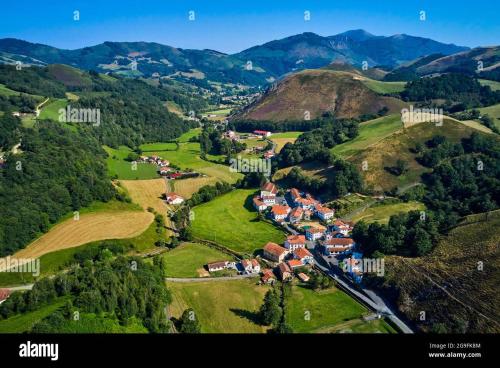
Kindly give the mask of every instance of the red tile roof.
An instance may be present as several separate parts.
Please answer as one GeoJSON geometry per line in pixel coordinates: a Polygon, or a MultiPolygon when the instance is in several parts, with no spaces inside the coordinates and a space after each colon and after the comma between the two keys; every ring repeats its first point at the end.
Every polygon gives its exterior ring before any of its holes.
{"type": "Polygon", "coordinates": [[[302,267],[303,265],[301,261],[299,260],[290,260],[287,262],[290,268],[292,269],[298,267],[302,267]]]}
{"type": "Polygon", "coordinates": [[[283,262],[278,265],[278,270],[279,268],[280,274],[284,275],[282,274],[285,272],[291,272],[291,271],[290,267],[285,263],[283,262]]]}
{"type": "Polygon", "coordinates": [[[270,182],[268,182],[262,186],[261,190],[266,191],[273,193],[277,193],[277,190],[275,184],[270,182]]]}
{"type": "Polygon", "coordinates": [[[304,282],[305,282],[309,281],[310,277],[305,274],[301,272],[301,273],[298,274],[299,279],[304,282]]]}
{"type": "Polygon", "coordinates": [[[274,205],[271,210],[274,215],[286,215],[289,213],[290,207],[281,205],[274,205]]]}
{"type": "Polygon", "coordinates": [[[295,199],[295,198],[299,198],[300,196],[300,192],[295,188],[291,188],[290,191],[291,196],[295,199]]]}
{"type": "Polygon", "coordinates": [[[255,267],[260,266],[259,262],[255,259],[251,259],[252,266],[255,267]]]}
{"type": "Polygon", "coordinates": [[[296,217],[296,218],[300,217],[303,213],[304,212],[302,208],[301,207],[297,207],[295,208],[294,208],[290,214],[291,217],[296,217]]]}
{"type": "Polygon", "coordinates": [[[258,198],[259,197],[254,197],[253,199],[253,203],[257,206],[259,207],[264,206],[265,206],[267,205],[258,198]]]}
{"type": "Polygon", "coordinates": [[[312,254],[305,248],[298,248],[294,250],[294,255],[300,259],[302,259],[306,257],[312,257],[312,254]]]}
{"type": "Polygon", "coordinates": [[[289,235],[287,238],[287,242],[293,244],[305,244],[306,240],[304,235],[289,235]]]}
{"type": "Polygon", "coordinates": [[[311,227],[306,230],[306,232],[313,233],[311,234],[316,233],[323,233],[324,231],[324,230],[319,228],[311,227]]]}
{"type": "Polygon", "coordinates": [[[276,256],[280,256],[287,251],[284,247],[279,246],[278,244],[272,242],[268,242],[264,247],[263,249],[267,252],[276,256]]]}
{"type": "Polygon", "coordinates": [[[350,245],[354,243],[353,239],[349,238],[331,238],[333,239],[326,240],[324,243],[325,245],[330,246],[346,246],[350,245]]]}

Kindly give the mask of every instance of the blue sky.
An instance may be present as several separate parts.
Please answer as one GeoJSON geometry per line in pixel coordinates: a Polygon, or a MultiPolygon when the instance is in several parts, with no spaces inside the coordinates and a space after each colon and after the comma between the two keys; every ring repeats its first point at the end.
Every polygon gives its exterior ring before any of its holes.
{"type": "Polygon", "coordinates": [[[401,33],[432,38],[438,41],[472,47],[500,44],[500,23],[498,19],[500,4],[497,0],[490,1],[434,0],[330,0],[326,1],[280,0],[136,0],[69,1],[53,0],[40,1],[26,0],[19,1],[9,0],[2,2],[0,9],[0,38],[13,37],[46,44],[62,48],[71,49],[94,45],[106,41],[152,41],[183,48],[208,48],[231,53],[272,40],[308,31],[326,36],[352,29],[361,28],[378,35],[389,35],[401,33]],[[77,9],[80,13],[80,21],[73,20],[73,13],[77,9]],[[310,11],[311,21],[304,21],[304,11],[310,11]],[[189,21],[189,11],[195,11],[195,21],[189,21]],[[421,10],[425,11],[426,20],[422,22],[419,18],[421,10]]]}

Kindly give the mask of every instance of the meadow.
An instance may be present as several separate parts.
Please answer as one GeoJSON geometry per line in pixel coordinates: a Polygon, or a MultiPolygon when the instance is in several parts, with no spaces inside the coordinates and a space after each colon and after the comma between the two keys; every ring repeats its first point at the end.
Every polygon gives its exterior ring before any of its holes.
{"type": "Polygon", "coordinates": [[[382,94],[398,93],[404,90],[406,82],[387,82],[370,79],[366,78],[361,80],[363,84],[364,84],[370,89],[377,93],[382,94]]]}
{"type": "Polygon", "coordinates": [[[256,190],[248,189],[238,189],[217,198],[207,203],[194,207],[193,209],[195,217],[192,223],[193,235],[197,238],[213,241],[230,249],[242,253],[252,253],[261,248],[268,242],[282,243],[286,235],[274,226],[266,221],[259,221],[257,213],[251,204],[251,199],[256,190]]]}
{"type": "Polygon", "coordinates": [[[309,332],[334,326],[341,323],[355,319],[358,319],[369,312],[366,308],[343,292],[335,288],[317,292],[301,285],[294,285],[292,288],[292,293],[287,302],[286,309],[286,321],[292,328],[294,332],[303,333],[309,332]],[[305,318],[307,316],[311,317],[309,319],[305,318]]]}
{"type": "Polygon", "coordinates": [[[495,126],[499,129],[500,129],[500,104],[490,106],[477,109],[482,113],[480,114],[488,114],[494,121],[495,126]]]}
{"type": "Polygon", "coordinates": [[[156,165],[148,163],[138,163],[133,166],[133,163],[125,160],[127,158],[128,154],[133,152],[129,147],[121,146],[117,149],[116,149],[104,145],[103,149],[107,152],[108,156],[106,160],[109,176],[122,180],[141,180],[158,178],[159,176],[156,165]]]}
{"type": "Polygon", "coordinates": [[[206,333],[264,333],[268,328],[257,323],[257,313],[263,301],[264,296],[269,287],[262,285],[256,285],[255,280],[247,279],[240,280],[180,283],[167,282],[167,287],[172,292],[173,301],[170,307],[170,312],[173,317],[179,318],[185,309],[192,308],[201,325],[201,332],[206,333]]]}
{"type": "Polygon", "coordinates": [[[410,202],[390,203],[386,204],[382,203],[378,203],[353,216],[352,218],[348,219],[357,222],[362,220],[368,223],[378,222],[382,224],[387,224],[391,216],[401,213],[406,213],[411,211],[419,210],[417,211],[425,210],[425,206],[423,203],[415,201],[408,201],[410,202]]]}
{"type": "Polygon", "coordinates": [[[391,135],[398,130],[403,128],[400,116],[398,115],[389,115],[362,123],[360,124],[358,136],[349,141],[336,146],[331,149],[333,153],[344,158],[348,158],[364,150],[368,147],[391,135]]]}
{"type": "Polygon", "coordinates": [[[233,260],[234,257],[206,245],[195,243],[184,243],[162,255],[165,263],[166,277],[173,277],[186,278],[199,277],[205,275],[208,273],[203,267],[208,263],[226,260],[233,260]]]}

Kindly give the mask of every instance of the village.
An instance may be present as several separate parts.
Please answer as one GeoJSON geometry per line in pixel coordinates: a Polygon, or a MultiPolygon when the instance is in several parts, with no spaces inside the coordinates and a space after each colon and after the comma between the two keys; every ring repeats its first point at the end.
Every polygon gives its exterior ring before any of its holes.
{"type": "MultiPolygon", "coordinates": [[[[335,219],[335,210],[327,207],[308,193],[302,192],[295,188],[291,188],[282,196],[278,196],[278,189],[274,183],[268,181],[253,198],[252,202],[255,209],[278,226],[283,227],[289,234],[283,244],[268,242],[255,258],[235,260],[222,260],[206,264],[205,267],[211,276],[225,276],[229,274],[248,275],[260,274],[262,284],[273,284],[276,280],[291,281],[295,275],[301,282],[308,282],[315,260],[313,253],[340,267],[348,277],[358,284],[362,278],[361,262],[363,253],[357,251],[355,242],[350,236],[354,223],[335,219]],[[232,271],[225,273],[221,271],[232,271]]],[[[184,202],[184,198],[175,193],[165,193],[165,199],[168,204],[179,205],[184,202]]]]}

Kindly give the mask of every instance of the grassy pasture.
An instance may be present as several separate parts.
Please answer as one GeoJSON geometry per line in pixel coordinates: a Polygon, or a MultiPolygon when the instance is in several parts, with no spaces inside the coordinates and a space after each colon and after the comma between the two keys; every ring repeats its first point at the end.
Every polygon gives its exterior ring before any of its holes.
{"type": "Polygon", "coordinates": [[[55,99],[51,98],[49,102],[43,106],[40,112],[39,119],[42,120],[46,119],[55,121],[59,121],[59,109],[65,109],[68,104],[68,100],[64,99],[55,99]]]}
{"type": "Polygon", "coordinates": [[[385,203],[376,204],[353,216],[351,220],[355,222],[362,220],[368,223],[378,222],[383,224],[387,224],[389,220],[390,216],[415,210],[424,210],[425,206],[423,203],[415,201],[408,201],[410,202],[393,203],[383,204],[385,203]]]}
{"type": "Polygon", "coordinates": [[[494,121],[495,126],[499,129],[500,129],[500,104],[490,106],[477,109],[479,110],[481,114],[488,114],[494,121]]]}
{"type": "Polygon", "coordinates": [[[198,238],[214,241],[237,252],[247,253],[251,253],[261,248],[269,241],[278,243],[282,243],[285,237],[284,233],[271,224],[265,221],[258,221],[256,212],[251,205],[251,199],[255,191],[238,189],[217,198],[211,201],[195,207],[193,209],[195,217],[192,223],[193,235],[198,238]]]}
{"type": "Polygon", "coordinates": [[[125,146],[120,146],[117,150],[107,146],[103,147],[108,154],[106,161],[109,175],[123,180],[130,180],[153,179],[159,177],[156,165],[147,163],[137,163],[136,166],[137,170],[133,170],[134,166],[131,162],[125,160],[132,151],[131,149],[125,146]]]}
{"type": "Polygon", "coordinates": [[[370,89],[377,93],[382,94],[395,93],[403,91],[407,82],[389,82],[379,81],[371,79],[365,78],[367,79],[362,79],[362,83],[370,89]]]}
{"type": "Polygon", "coordinates": [[[163,258],[165,262],[166,274],[167,277],[179,277],[184,278],[199,277],[207,274],[203,266],[208,263],[225,260],[231,260],[234,258],[229,255],[220,251],[205,245],[196,243],[184,243],[172,250],[163,254],[163,258]]]}
{"type": "Polygon", "coordinates": [[[201,325],[202,332],[207,333],[264,333],[267,328],[256,323],[257,313],[261,305],[268,286],[256,285],[255,280],[244,280],[218,281],[187,283],[176,283],[168,282],[167,287],[172,291],[173,302],[170,307],[170,312],[174,318],[179,318],[184,310],[192,307],[201,325]]]}
{"type": "Polygon", "coordinates": [[[316,330],[331,327],[344,322],[359,318],[369,313],[367,309],[349,296],[340,290],[333,288],[323,291],[317,292],[300,285],[294,285],[292,288],[292,294],[289,298],[286,307],[286,318],[287,322],[295,332],[313,332],[316,330]],[[305,317],[308,311],[311,319],[307,320],[305,317]]]}
{"type": "Polygon", "coordinates": [[[349,141],[333,147],[331,151],[335,154],[345,158],[349,157],[364,150],[368,147],[378,142],[382,139],[389,136],[399,129],[403,128],[401,120],[399,115],[389,115],[362,123],[359,125],[359,135],[353,139],[349,141]]]}

